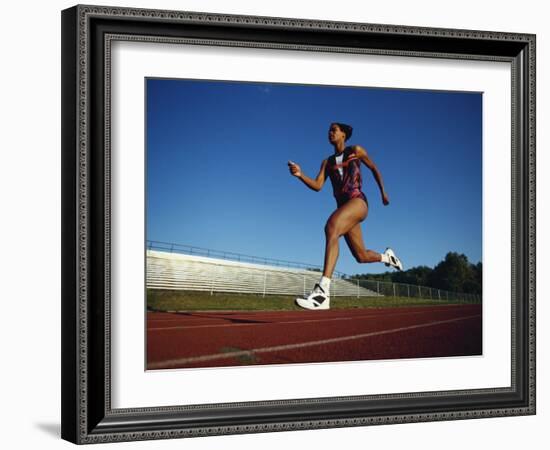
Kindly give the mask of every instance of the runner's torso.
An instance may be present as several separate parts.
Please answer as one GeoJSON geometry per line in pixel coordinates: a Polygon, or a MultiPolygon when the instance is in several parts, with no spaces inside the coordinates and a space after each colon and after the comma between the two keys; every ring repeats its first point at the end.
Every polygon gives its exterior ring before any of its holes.
{"type": "Polygon", "coordinates": [[[331,181],[333,189],[333,193],[339,207],[346,202],[353,198],[361,198],[367,203],[366,197],[361,190],[362,182],[360,167],[361,161],[352,147],[346,147],[342,153],[343,158],[340,164],[337,160],[337,155],[334,154],[327,158],[326,173],[331,181]]]}

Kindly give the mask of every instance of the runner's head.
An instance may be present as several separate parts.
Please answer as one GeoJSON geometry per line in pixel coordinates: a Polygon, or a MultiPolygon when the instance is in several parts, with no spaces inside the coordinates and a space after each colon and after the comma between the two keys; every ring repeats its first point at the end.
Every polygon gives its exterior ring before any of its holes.
{"type": "Polygon", "coordinates": [[[347,141],[351,136],[353,130],[351,126],[346,124],[334,122],[330,125],[329,132],[329,141],[333,144],[340,140],[347,141]]]}

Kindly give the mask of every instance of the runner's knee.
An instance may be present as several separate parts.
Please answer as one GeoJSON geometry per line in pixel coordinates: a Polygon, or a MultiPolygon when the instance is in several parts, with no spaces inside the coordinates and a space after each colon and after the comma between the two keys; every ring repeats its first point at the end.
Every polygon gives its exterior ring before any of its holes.
{"type": "Polygon", "coordinates": [[[327,239],[338,239],[340,235],[338,227],[334,221],[330,220],[326,222],[325,229],[325,235],[327,239]]]}

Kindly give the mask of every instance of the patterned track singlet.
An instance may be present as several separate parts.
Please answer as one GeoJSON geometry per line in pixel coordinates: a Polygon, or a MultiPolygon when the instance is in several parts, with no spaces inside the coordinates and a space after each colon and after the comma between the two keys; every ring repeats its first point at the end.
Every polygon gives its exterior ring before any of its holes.
{"type": "Polygon", "coordinates": [[[325,175],[329,177],[331,181],[333,189],[333,193],[339,208],[349,200],[355,198],[362,198],[368,204],[365,194],[361,191],[362,181],[360,167],[361,161],[354,151],[351,147],[346,147],[343,152],[343,159],[341,164],[337,164],[336,159],[336,155],[331,155],[327,160],[325,175]],[[343,177],[340,173],[339,168],[343,169],[343,177]]]}

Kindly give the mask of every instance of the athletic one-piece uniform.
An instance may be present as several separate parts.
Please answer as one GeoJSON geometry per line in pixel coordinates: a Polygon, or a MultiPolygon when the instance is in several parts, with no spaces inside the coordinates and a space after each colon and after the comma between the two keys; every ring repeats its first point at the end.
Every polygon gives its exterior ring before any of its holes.
{"type": "Polygon", "coordinates": [[[368,202],[365,195],[361,190],[362,184],[362,180],[360,168],[361,161],[355,152],[351,147],[346,147],[342,153],[342,162],[338,161],[335,154],[331,155],[327,160],[325,171],[326,176],[328,175],[331,181],[333,189],[333,193],[337,203],[338,208],[351,199],[356,198],[362,198],[368,206],[368,202]]]}

